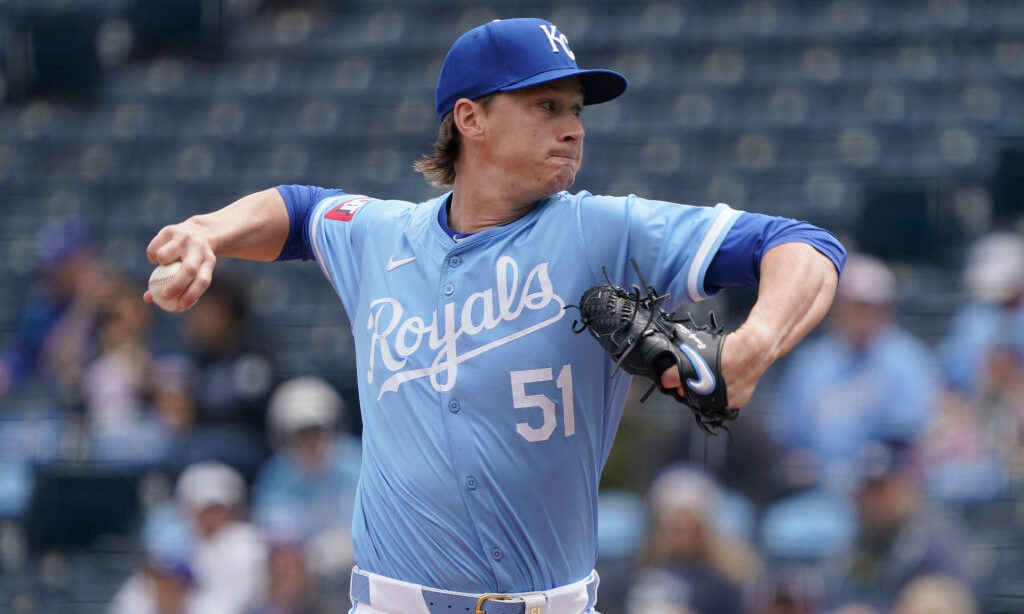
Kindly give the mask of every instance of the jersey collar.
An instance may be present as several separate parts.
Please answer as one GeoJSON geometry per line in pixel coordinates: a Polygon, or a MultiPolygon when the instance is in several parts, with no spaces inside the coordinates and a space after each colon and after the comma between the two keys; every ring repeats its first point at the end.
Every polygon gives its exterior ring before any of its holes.
{"type": "Polygon", "coordinates": [[[563,197],[566,192],[559,192],[540,200],[530,211],[513,221],[503,225],[495,226],[473,233],[461,233],[451,229],[448,223],[448,209],[454,192],[450,192],[437,199],[436,210],[437,227],[449,238],[458,243],[463,242],[470,238],[487,237],[506,232],[532,220],[538,211],[554,200],[563,197]]]}

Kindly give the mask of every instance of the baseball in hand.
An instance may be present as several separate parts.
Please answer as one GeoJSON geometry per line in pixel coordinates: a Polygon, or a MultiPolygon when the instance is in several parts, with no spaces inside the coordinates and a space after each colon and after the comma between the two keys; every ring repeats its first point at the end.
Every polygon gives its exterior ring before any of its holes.
{"type": "Polygon", "coordinates": [[[155,268],[149,279],[148,288],[155,303],[164,310],[172,312],[177,311],[178,297],[167,299],[163,298],[163,290],[167,284],[179,270],[181,266],[181,261],[176,261],[169,264],[160,265],[155,268]]]}

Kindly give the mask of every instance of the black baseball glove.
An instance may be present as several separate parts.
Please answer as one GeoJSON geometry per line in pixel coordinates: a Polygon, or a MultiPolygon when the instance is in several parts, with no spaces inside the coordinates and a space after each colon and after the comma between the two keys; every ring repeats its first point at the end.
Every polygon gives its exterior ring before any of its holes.
{"type": "Polygon", "coordinates": [[[738,410],[728,408],[726,385],[721,373],[720,356],[725,334],[715,321],[714,314],[709,314],[709,325],[698,326],[689,314],[683,319],[662,310],[661,305],[670,298],[670,294],[658,295],[655,289],[646,282],[636,263],[631,261],[643,288],[634,285],[632,292],[615,285],[604,270],[607,283],[593,286],[584,292],[577,307],[582,317],[572,325],[574,332],[580,333],[587,329],[616,362],[616,373],[619,368],[631,374],[647,376],[655,382],[640,400],[644,402],[656,387],[691,408],[699,428],[710,434],[737,416],[738,410]],[[661,383],[661,374],[672,366],[678,366],[685,395],[680,395],[677,388],[665,388],[661,383]]]}

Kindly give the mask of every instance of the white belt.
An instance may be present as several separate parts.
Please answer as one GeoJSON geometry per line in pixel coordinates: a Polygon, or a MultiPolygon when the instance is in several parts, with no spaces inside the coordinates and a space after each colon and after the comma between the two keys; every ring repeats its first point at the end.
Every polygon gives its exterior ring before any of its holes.
{"type": "Polygon", "coordinates": [[[401,581],[363,571],[357,567],[352,570],[350,597],[358,613],[360,603],[382,614],[580,614],[591,611],[595,603],[599,579],[595,570],[588,577],[573,583],[544,591],[503,594],[476,594],[440,590],[401,581]]]}

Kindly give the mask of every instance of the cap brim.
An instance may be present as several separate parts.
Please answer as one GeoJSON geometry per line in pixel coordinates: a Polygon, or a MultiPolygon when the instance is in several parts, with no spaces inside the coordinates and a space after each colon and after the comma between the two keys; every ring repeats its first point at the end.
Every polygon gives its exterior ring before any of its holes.
{"type": "Polygon", "coordinates": [[[577,77],[584,90],[584,105],[598,104],[609,101],[621,95],[626,89],[629,84],[623,75],[615,71],[600,69],[583,70],[568,68],[542,72],[516,83],[502,87],[499,91],[509,91],[521,89],[569,77],[577,77]]]}

